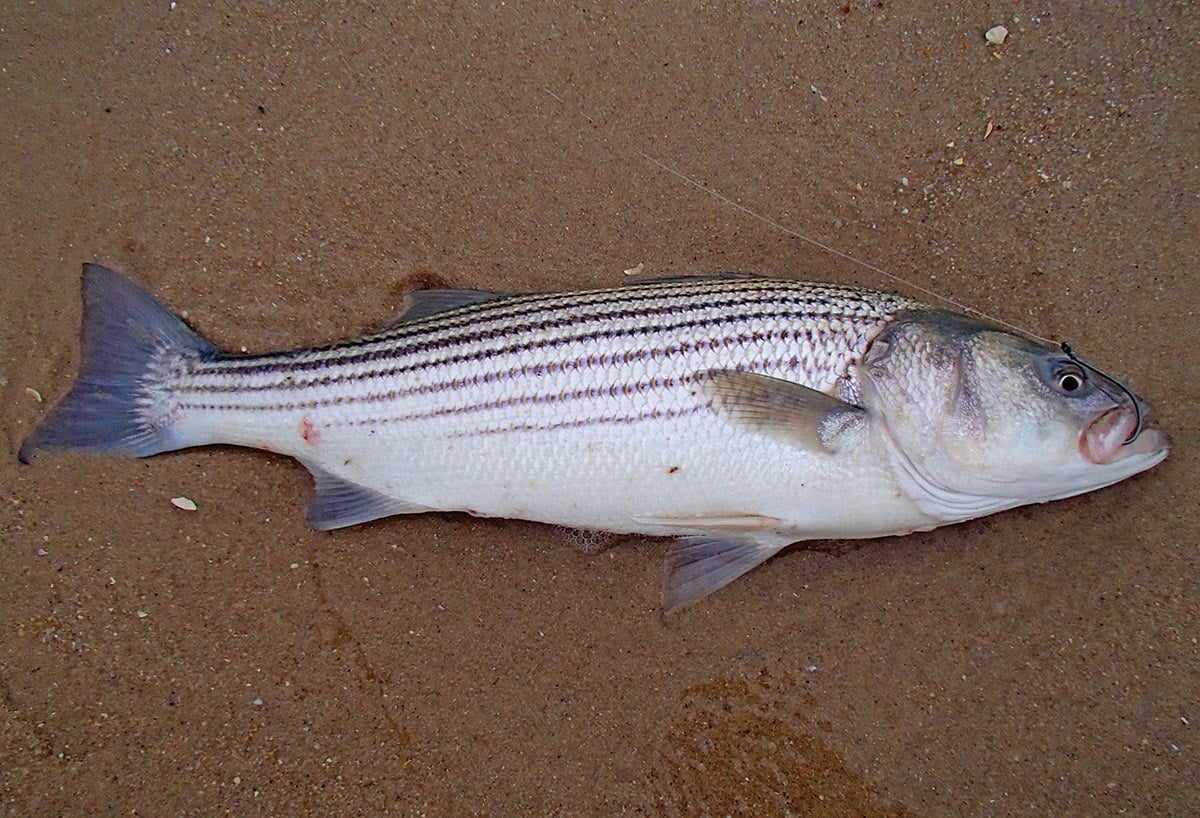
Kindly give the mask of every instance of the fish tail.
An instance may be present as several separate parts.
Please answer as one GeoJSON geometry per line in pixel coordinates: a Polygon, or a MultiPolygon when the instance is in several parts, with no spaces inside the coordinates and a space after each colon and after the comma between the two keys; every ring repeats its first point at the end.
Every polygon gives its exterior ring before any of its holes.
{"type": "Polygon", "coordinates": [[[81,369],[73,387],[22,445],[18,457],[27,464],[39,450],[75,449],[142,457],[200,443],[186,439],[174,429],[176,420],[164,382],[184,361],[217,358],[220,350],[185,325],[183,321],[142,288],[120,274],[99,264],[84,264],[82,276],[83,320],[81,369]]]}

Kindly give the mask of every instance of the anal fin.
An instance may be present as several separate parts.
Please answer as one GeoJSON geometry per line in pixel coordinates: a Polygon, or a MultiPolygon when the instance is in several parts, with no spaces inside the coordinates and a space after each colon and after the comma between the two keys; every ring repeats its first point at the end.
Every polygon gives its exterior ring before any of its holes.
{"type": "Polygon", "coordinates": [[[664,565],[663,604],[666,614],[697,601],[723,587],[776,554],[790,542],[787,538],[777,536],[769,537],[697,535],[682,538],[673,542],[664,565]]]}
{"type": "Polygon", "coordinates": [[[311,527],[317,530],[330,530],[354,525],[393,515],[428,512],[430,508],[387,496],[379,492],[343,479],[307,461],[305,465],[313,475],[315,483],[315,494],[306,512],[306,520],[311,527]]]}

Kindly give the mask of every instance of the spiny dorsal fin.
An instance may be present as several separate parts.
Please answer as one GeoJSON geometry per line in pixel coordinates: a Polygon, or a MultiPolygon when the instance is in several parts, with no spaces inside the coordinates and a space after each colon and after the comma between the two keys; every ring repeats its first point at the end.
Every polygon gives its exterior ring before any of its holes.
{"type": "Polygon", "coordinates": [[[715,408],[752,430],[784,438],[813,451],[836,452],[841,434],[865,416],[867,410],[800,384],[764,375],[730,370],[710,370],[701,374],[698,381],[702,389],[713,398],[715,408]]]}
{"type": "Polygon", "coordinates": [[[508,297],[510,293],[483,290],[463,289],[431,289],[408,292],[409,305],[406,311],[396,319],[386,325],[385,329],[389,329],[401,324],[421,319],[439,313],[471,305],[508,297]]]}

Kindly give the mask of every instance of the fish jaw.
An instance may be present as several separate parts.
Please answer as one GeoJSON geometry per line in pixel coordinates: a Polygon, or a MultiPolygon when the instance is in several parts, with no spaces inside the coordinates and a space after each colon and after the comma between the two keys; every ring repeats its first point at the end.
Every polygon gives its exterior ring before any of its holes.
{"type": "Polygon", "coordinates": [[[1137,411],[1126,406],[1116,407],[1104,413],[1087,425],[1079,440],[1080,455],[1091,464],[1104,465],[1115,463],[1131,458],[1140,458],[1162,454],[1151,465],[1157,464],[1168,455],[1172,444],[1171,438],[1163,431],[1156,429],[1139,430],[1140,421],[1149,415],[1149,406],[1143,402],[1137,411]]]}

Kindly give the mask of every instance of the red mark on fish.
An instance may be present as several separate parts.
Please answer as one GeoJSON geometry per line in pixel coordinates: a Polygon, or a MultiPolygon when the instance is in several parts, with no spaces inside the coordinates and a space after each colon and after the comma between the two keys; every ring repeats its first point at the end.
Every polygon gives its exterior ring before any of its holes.
{"type": "Polygon", "coordinates": [[[301,421],[300,426],[300,434],[304,441],[310,445],[315,445],[318,443],[320,434],[312,421],[309,417],[305,416],[301,421]]]}

